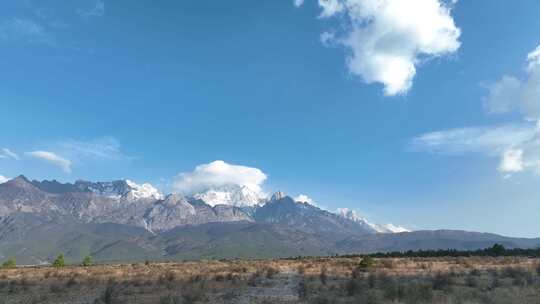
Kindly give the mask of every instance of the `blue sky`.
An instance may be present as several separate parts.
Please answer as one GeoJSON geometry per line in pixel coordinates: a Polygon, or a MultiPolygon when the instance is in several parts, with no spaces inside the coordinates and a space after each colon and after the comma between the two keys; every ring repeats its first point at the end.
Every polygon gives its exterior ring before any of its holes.
{"type": "Polygon", "coordinates": [[[493,232],[516,236],[539,236],[540,197],[536,122],[540,116],[540,59],[534,53],[540,42],[540,2],[531,0],[509,2],[500,0],[457,1],[422,0],[406,9],[395,9],[391,0],[372,10],[373,0],[269,1],[156,1],[58,0],[10,0],[0,3],[0,149],[0,175],[9,178],[23,173],[31,178],[70,181],[78,179],[103,180],[129,178],[139,182],[151,182],[167,191],[177,175],[216,160],[262,170],[267,178],[255,182],[269,192],[280,189],[293,195],[306,194],[328,209],[346,207],[357,210],[375,222],[393,222],[413,229],[451,228],[493,232]]]}

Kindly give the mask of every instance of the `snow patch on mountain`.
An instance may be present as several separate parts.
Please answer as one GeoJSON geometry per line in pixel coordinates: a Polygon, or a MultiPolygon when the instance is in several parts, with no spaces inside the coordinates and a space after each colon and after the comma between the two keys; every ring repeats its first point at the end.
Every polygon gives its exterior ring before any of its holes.
{"type": "Polygon", "coordinates": [[[263,205],[266,200],[266,195],[258,189],[252,189],[248,186],[230,185],[207,189],[202,192],[194,194],[193,197],[203,201],[210,206],[223,205],[230,205],[240,207],[250,207],[263,205]]]}
{"type": "Polygon", "coordinates": [[[2,184],[10,180],[9,179],[9,178],[6,177],[2,175],[0,175],[0,184],[2,184]]]}
{"type": "Polygon", "coordinates": [[[397,233],[410,232],[410,230],[405,228],[401,226],[397,226],[390,223],[383,226],[383,228],[387,230],[390,233],[397,233]]]}
{"type": "Polygon", "coordinates": [[[359,213],[353,210],[346,208],[337,208],[336,214],[353,221],[363,224],[367,225],[379,233],[394,233],[409,232],[411,231],[403,227],[394,225],[392,224],[380,225],[369,222],[367,219],[359,215],[359,213]]]}
{"type": "Polygon", "coordinates": [[[141,185],[135,183],[129,180],[125,180],[126,184],[132,189],[128,193],[135,199],[153,199],[160,200],[164,198],[163,194],[157,189],[150,184],[148,183],[144,183],[141,185]]]}

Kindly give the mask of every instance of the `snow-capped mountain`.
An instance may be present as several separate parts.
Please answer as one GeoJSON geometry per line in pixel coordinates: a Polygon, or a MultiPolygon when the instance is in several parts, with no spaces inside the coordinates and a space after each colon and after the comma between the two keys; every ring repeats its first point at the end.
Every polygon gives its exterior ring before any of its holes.
{"type": "Polygon", "coordinates": [[[353,221],[359,223],[366,225],[372,228],[376,231],[380,233],[395,233],[408,232],[411,231],[403,227],[393,225],[393,224],[380,225],[369,222],[368,220],[361,216],[356,211],[346,208],[338,208],[336,213],[342,217],[353,221]]]}
{"type": "Polygon", "coordinates": [[[248,207],[259,206],[265,203],[266,199],[266,196],[257,191],[253,190],[246,186],[231,185],[229,186],[222,186],[191,195],[195,198],[203,201],[210,206],[223,205],[229,205],[239,207],[248,207]]]}
{"type": "Polygon", "coordinates": [[[126,184],[132,189],[128,192],[134,199],[151,199],[162,200],[164,197],[162,193],[157,189],[150,184],[148,183],[144,183],[141,185],[135,183],[129,180],[126,180],[126,184]]]}

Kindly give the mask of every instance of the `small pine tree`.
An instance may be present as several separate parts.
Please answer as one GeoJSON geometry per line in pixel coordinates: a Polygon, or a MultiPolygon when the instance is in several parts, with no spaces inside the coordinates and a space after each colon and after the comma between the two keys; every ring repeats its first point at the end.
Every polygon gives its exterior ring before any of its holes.
{"type": "Polygon", "coordinates": [[[55,267],[63,267],[65,266],[65,262],[64,255],[62,254],[60,254],[54,261],[52,265],[55,267]]]}
{"type": "Polygon", "coordinates": [[[12,258],[6,261],[2,264],[2,268],[15,268],[16,266],[16,262],[15,258],[12,258]]]}
{"type": "Polygon", "coordinates": [[[90,256],[85,256],[81,264],[82,266],[87,267],[92,266],[93,264],[92,257],[90,256]]]}

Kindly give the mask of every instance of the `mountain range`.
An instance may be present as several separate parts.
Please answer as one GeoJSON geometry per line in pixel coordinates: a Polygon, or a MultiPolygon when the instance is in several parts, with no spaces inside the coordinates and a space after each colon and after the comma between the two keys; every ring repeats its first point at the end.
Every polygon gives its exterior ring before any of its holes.
{"type": "Polygon", "coordinates": [[[527,248],[540,246],[540,239],[509,238],[492,234],[458,231],[410,231],[391,225],[384,226],[372,224],[351,210],[341,209],[334,213],[319,208],[307,202],[299,202],[279,191],[267,199],[245,187],[235,186],[213,189],[186,196],[174,193],[165,196],[148,183],[140,185],[128,180],[105,182],[77,181],[73,183],[61,183],[57,181],[31,181],[23,175],[0,184],[0,260],[15,256],[21,264],[46,264],[59,253],[64,253],[68,261],[76,262],[89,255],[102,262],[122,261],[233,258],[270,258],[303,255],[326,255],[421,249],[478,249],[500,243],[510,248],[517,247],[527,248]]]}

